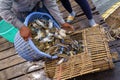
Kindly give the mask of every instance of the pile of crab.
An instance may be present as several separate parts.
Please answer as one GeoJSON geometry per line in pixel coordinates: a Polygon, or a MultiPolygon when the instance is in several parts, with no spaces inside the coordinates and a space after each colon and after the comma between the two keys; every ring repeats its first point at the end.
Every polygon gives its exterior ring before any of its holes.
{"type": "Polygon", "coordinates": [[[35,22],[30,23],[28,27],[30,28],[32,35],[32,40],[36,47],[41,51],[45,52],[46,54],[55,55],[64,56],[62,57],[66,56],[70,56],[75,55],[81,52],[83,52],[83,45],[82,40],[76,40],[71,38],[71,37],[74,32],[71,31],[69,32],[65,30],[58,28],[55,27],[53,21],[49,19],[50,20],[41,19],[37,19],[35,20],[33,21],[35,22]]]}

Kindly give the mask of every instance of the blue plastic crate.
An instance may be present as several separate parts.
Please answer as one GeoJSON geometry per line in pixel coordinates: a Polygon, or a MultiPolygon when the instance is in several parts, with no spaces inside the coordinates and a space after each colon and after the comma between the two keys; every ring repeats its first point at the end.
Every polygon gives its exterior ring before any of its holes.
{"type": "MultiPolygon", "coordinates": [[[[56,56],[52,56],[41,51],[35,46],[31,39],[27,40],[29,41],[23,41],[25,40],[21,37],[19,32],[18,32],[15,37],[14,44],[15,48],[17,52],[20,56],[28,61],[34,61],[39,60],[45,58],[54,59],[58,57],[56,56]]],[[[46,13],[36,12],[31,13],[30,16],[29,14],[25,20],[24,24],[25,24],[27,27],[29,23],[34,21],[36,19],[51,19],[52,20],[55,27],[60,28],[58,24],[54,21],[50,15],[46,13]]]]}

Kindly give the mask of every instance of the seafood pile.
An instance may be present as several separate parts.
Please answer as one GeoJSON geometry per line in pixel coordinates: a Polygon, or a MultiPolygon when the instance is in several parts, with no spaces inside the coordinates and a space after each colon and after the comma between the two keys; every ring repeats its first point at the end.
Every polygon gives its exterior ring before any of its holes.
{"type": "Polygon", "coordinates": [[[75,32],[70,31],[72,32],[68,32],[62,29],[56,28],[54,25],[53,21],[49,19],[50,20],[42,19],[37,19],[33,21],[34,22],[29,23],[28,27],[30,28],[32,35],[32,40],[36,47],[41,51],[45,52],[47,54],[54,55],[58,55],[60,57],[70,56],[75,55],[81,52],[83,52],[83,45],[82,40],[78,40],[74,39],[71,38],[73,33],[75,32]]]}

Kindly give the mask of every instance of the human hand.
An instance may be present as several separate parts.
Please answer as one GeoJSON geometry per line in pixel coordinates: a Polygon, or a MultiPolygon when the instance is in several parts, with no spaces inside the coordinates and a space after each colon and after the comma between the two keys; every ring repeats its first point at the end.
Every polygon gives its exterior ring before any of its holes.
{"type": "Polygon", "coordinates": [[[74,31],[75,30],[73,26],[67,23],[62,24],[62,27],[61,28],[65,30],[72,31],[74,31]]]}
{"type": "Polygon", "coordinates": [[[20,28],[20,32],[21,38],[22,36],[24,40],[27,41],[30,36],[31,38],[31,33],[29,28],[25,26],[23,26],[20,28]]]}

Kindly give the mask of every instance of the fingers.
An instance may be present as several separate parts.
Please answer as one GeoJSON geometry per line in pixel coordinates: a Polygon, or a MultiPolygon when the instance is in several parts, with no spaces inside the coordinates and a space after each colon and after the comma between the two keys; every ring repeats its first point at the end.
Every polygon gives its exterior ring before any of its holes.
{"type": "Polygon", "coordinates": [[[22,38],[26,41],[30,38],[31,38],[31,33],[28,33],[28,35],[26,34],[27,35],[22,38]]]}
{"type": "Polygon", "coordinates": [[[73,26],[67,26],[65,27],[60,27],[63,29],[69,31],[74,31],[75,30],[73,26]]]}
{"type": "Polygon", "coordinates": [[[22,39],[26,40],[24,41],[28,41],[28,38],[26,37],[22,39]]]}
{"type": "Polygon", "coordinates": [[[75,30],[73,26],[67,23],[63,23],[65,24],[62,24],[62,28],[69,31],[74,31],[75,30]]]}
{"type": "Polygon", "coordinates": [[[26,41],[27,41],[30,36],[31,38],[31,33],[29,28],[27,27],[22,27],[20,30],[20,34],[22,38],[26,41]]]}
{"type": "Polygon", "coordinates": [[[73,26],[69,27],[71,28],[71,31],[75,31],[74,27],[73,26]]]}

